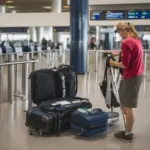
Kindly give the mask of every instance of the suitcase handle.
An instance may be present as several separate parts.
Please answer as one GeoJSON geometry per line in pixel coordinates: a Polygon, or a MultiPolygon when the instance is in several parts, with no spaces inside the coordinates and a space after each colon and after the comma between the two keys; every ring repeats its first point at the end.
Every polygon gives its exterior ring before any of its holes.
{"type": "Polygon", "coordinates": [[[63,65],[59,65],[59,68],[67,67],[73,70],[73,69],[70,65],[62,64],[63,65]]]}
{"type": "Polygon", "coordinates": [[[93,112],[98,111],[102,112],[102,109],[97,109],[99,108],[92,110],[95,111],[93,112]]]}
{"type": "Polygon", "coordinates": [[[86,98],[76,97],[73,99],[77,100],[78,99],[82,101],[85,100],[89,101],[90,100],[86,98]]]}
{"type": "Polygon", "coordinates": [[[93,109],[92,112],[87,112],[92,115],[96,112],[102,112],[102,109],[93,109]]]}

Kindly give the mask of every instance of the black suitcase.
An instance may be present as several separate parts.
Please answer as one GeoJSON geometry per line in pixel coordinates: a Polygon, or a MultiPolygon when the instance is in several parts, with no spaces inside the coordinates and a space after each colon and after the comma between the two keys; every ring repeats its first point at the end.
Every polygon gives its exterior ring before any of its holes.
{"type": "Polygon", "coordinates": [[[31,100],[37,105],[38,105],[43,101],[45,101],[49,99],[57,97],[57,86],[56,81],[57,73],[51,69],[43,69],[35,71],[30,74],[29,79],[31,81],[29,86],[31,91],[31,100]]]}
{"type": "Polygon", "coordinates": [[[32,108],[32,110],[28,111],[26,115],[26,122],[25,124],[28,128],[29,126],[29,134],[32,135],[33,133],[33,131],[38,131],[41,136],[43,135],[43,131],[45,133],[50,133],[54,132],[57,133],[57,115],[56,113],[43,111],[42,110],[41,108],[37,106],[37,107],[32,108]]]}
{"type": "Polygon", "coordinates": [[[55,133],[59,135],[60,131],[63,131],[69,129],[70,125],[70,121],[72,113],[73,112],[79,108],[91,108],[92,106],[88,99],[80,98],[76,97],[75,99],[70,98],[66,99],[59,98],[55,99],[52,99],[48,101],[43,102],[43,103],[27,112],[26,121],[26,126],[29,127],[30,136],[34,130],[38,131],[41,136],[44,133],[52,134],[55,133]]]}
{"type": "Polygon", "coordinates": [[[75,72],[70,66],[66,65],[62,65],[58,67],[60,68],[54,69],[43,69],[35,71],[30,74],[29,78],[31,81],[31,99],[34,103],[38,105],[42,102],[52,98],[58,98],[62,97],[63,98],[73,98],[76,96],[77,92],[77,85],[78,87],[77,80],[77,76],[75,72]]]}

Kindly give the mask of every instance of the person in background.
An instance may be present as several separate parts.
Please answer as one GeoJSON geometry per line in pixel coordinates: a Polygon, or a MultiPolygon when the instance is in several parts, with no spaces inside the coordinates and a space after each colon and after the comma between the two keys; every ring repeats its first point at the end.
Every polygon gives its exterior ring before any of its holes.
{"type": "Polygon", "coordinates": [[[133,108],[137,108],[139,91],[143,78],[144,71],[143,54],[143,48],[141,40],[136,30],[135,29],[134,25],[128,22],[120,22],[117,26],[117,30],[115,30],[119,33],[123,40],[121,50],[121,62],[116,62],[112,60],[110,60],[110,65],[114,67],[124,68],[123,69],[122,80],[120,84],[119,93],[121,104],[123,108],[126,117],[125,128],[126,126],[125,131],[121,131],[117,132],[114,136],[119,139],[123,139],[125,140],[132,141],[134,136],[133,131],[134,119],[133,108]]]}
{"type": "Polygon", "coordinates": [[[47,46],[48,44],[47,40],[43,37],[41,45],[42,45],[42,50],[47,50],[47,46]]]}
{"type": "Polygon", "coordinates": [[[93,51],[96,45],[95,44],[95,38],[93,37],[92,36],[91,40],[90,44],[91,42],[90,46],[91,44],[91,48],[93,51]]]}
{"type": "Polygon", "coordinates": [[[67,38],[67,49],[70,49],[70,38],[67,38]]]}

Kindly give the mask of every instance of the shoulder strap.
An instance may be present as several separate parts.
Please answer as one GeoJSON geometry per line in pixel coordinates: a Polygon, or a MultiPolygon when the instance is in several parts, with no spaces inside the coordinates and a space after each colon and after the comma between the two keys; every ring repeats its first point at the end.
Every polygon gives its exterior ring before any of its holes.
{"type": "Polygon", "coordinates": [[[103,80],[106,80],[107,82],[107,76],[108,66],[106,64],[105,68],[103,80]]]}

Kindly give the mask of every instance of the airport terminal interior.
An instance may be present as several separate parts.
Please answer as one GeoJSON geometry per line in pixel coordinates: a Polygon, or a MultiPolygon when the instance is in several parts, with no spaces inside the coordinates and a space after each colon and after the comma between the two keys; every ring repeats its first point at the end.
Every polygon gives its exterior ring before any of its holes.
{"type": "MultiPolygon", "coordinates": [[[[103,0],[0,0],[0,150],[89,150],[150,150],[150,116],[149,118],[150,110],[150,48],[150,0],[119,0],[115,1],[109,0],[101,1],[103,0]],[[61,132],[59,136],[55,134],[47,134],[40,136],[36,131],[33,135],[29,135],[28,127],[25,126],[26,118],[26,114],[29,109],[30,100],[28,95],[31,91],[29,81],[29,74],[35,70],[56,68],[60,65],[65,64],[70,65],[71,63],[77,66],[78,80],[78,89],[77,96],[89,99],[94,108],[98,108],[108,112],[114,111],[119,113],[119,120],[110,126],[108,126],[108,130],[105,134],[100,134],[88,137],[80,136],[76,134],[70,129],[61,132]],[[104,97],[100,89],[99,85],[103,80],[107,56],[113,51],[120,52],[121,49],[122,39],[119,34],[115,32],[116,26],[120,21],[132,22],[135,26],[143,45],[144,61],[144,77],[139,94],[138,108],[134,110],[135,114],[135,122],[134,127],[135,139],[131,142],[122,141],[114,138],[114,133],[124,129],[124,123],[120,107],[112,109],[107,108],[104,97]],[[74,39],[79,45],[74,44],[74,39]]],[[[115,79],[118,74],[118,70],[114,70],[115,79]]]]}

